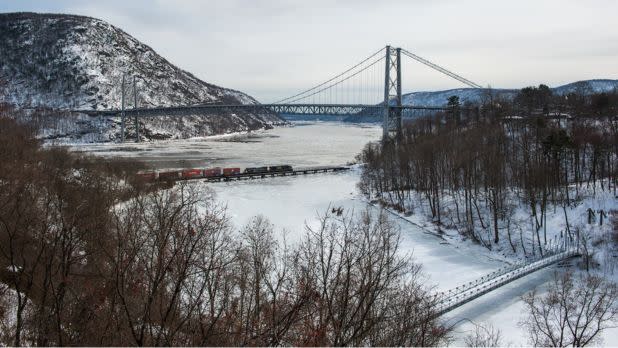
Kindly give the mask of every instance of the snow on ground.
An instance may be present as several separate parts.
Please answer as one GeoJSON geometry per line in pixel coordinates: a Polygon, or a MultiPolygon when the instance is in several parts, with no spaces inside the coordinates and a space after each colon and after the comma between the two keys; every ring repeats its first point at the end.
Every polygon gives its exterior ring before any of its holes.
{"type": "MultiPolygon", "coordinates": [[[[524,277],[485,295],[445,315],[448,324],[455,327],[455,345],[464,345],[463,337],[474,330],[474,323],[484,325],[490,324],[501,331],[504,345],[523,345],[527,343],[526,332],[517,326],[523,315],[524,304],[519,297],[538,287],[541,293],[545,292],[545,287],[552,279],[559,266],[553,266],[524,277]]],[[[590,271],[618,284],[618,270],[615,270],[617,251],[610,241],[611,223],[607,217],[601,227],[599,223],[599,211],[609,212],[618,210],[618,201],[613,192],[605,187],[604,192],[598,184],[595,193],[592,197],[592,187],[583,187],[579,189],[580,198],[576,204],[566,208],[571,231],[578,229],[591,237],[591,244],[598,248],[594,259],[601,263],[590,271]],[[596,219],[592,224],[588,224],[588,208],[595,211],[596,219]]],[[[391,215],[402,221],[406,221],[430,233],[439,234],[448,245],[460,246],[472,255],[509,262],[524,258],[521,247],[517,244],[518,252],[513,253],[504,234],[500,243],[490,250],[465,238],[453,227],[454,223],[438,227],[432,220],[429,207],[412,196],[412,200],[408,205],[414,207],[414,214],[409,216],[391,211],[391,215]]],[[[566,224],[562,207],[548,207],[546,226],[548,241],[557,240],[566,229],[566,224]]],[[[531,250],[531,238],[533,225],[531,220],[529,207],[519,203],[512,218],[513,225],[522,230],[528,254],[531,250]]],[[[603,336],[606,345],[618,346],[618,328],[606,331],[603,336]]],[[[581,258],[571,261],[569,272],[584,273],[581,266],[581,258]]],[[[443,199],[445,210],[453,209],[451,199],[443,199]]],[[[486,221],[491,221],[488,212],[480,209],[486,221]]],[[[515,243],[519,244],[519,233],[515,231],[513,236],[515,243]]],[[[514,197],[510,203],[515,204],[514,197]]],[[[490,225],[488,234],[492,233],[490,225]]],[[[542,239],[543,229],[540,233],[542,239]]],[[[477,226],[477,231],[482,227],[477,226]]]]}
{"type": "Polygon", "coordinates": [[[543,269],[512,282],[487,294],[444,315],[446,325],[454,325],[453,337],[455,346],[464,346],[464,337],[474,331],[475,325],[486,325],[490,324],[496,329],[500,330],[502,341],[502,345],[507,346],[513,345],[520,346],[527,344],[527,335],[524,329],[519,327],[519,323],[524,316],[524,304],[520,297],[535,288],[544,289],[544,284],[552,280],[553,275],[556,270],[555,266],[543,269]]]}
{"type": "MultiPolygon", "coordinates": [[[[537,288],[540,294],[546,294],[547,286],[560,266],[554,266],[549,268],[543,269],[512,282],[448,313],[444,317],[448,325],[455,325],[453,334],[454,340],[453,345],[458,346],[464,345],[464,337],[468,334],[474,332],[474,324],[486,325],[491,324],[496,329],[500,330],[503,346],[520,346],[529,344],[527,332],[519,326],[520,321],[525,317],[524,304],[520,296],[537,288]]],[[[618,347],[618,328],[610,328],[602,333],[602,346],[618,347]]],[[[569,270],[575,269],[572,265],[569,270]]]]}
{"type": "MultiPolygon", "coordinates": [[[[529,205],[512,194],[506,201],[514,207],[513,213],[509,220],[510,225],[499,219],[500,241],[497,245],[493,243],[493,218],[488,208],[483,205],[479,205],[479,213],[485,223],[485,228],[481,227],[477,220],[474,225],[477,237],[482,239],[486,244],[491,246],[491,252],[488,248],[479,246],[479,253],[491,253],[496,258],[506,261],[531,257],[534,241],[534,249],[538,249],[538,242],[532,238],[534,227],[529,205]],[[512,238],[516,251],[514,252],[507,238],[507,229],[511,230],[512,238]],[[526,247],[525,255],[521,245],[522,238],[526,247]]],[[[590,235],[592,244],[611,232],[610,220],[612,211],[618,211],[618,201],[615,196],[613,189],[608,189],[606,184],[604,191],[598,183],[594,195],[593,188],[585,185],[577,189],[577,200],[565,209],[570,230],[575,235],[577,230],[590,235]],[[594,210],[595,217],[592,224],[588,224],[588,209],[594,210]],[[601,211],[605,214],[604,225],[600,225],[600,217],[601,211]]],[[[469,238],[463,236],[461,232],[465,229],[464,222],[457,222],[454,201],[451,196],[445,194],[441,197],[442,207],[442,224],[438,225],[432,218],[428,202],[417,193],[412,193],[406,203],[406,209],[415,213],[405,214],[389,209],[393,215],[422,227],[430,232],[439,234],[446,240],[453,243],[466,242],[469,238]]],[[[565,212],[561,206],[550,205],[547,209],[546,225],[539,230],[542,245],[546,234],[547,244],[558,244],[566,233],[567,227],[565,216],[565,212]]],[[[602,273],[618,282],[618,273],[606,268],[602,273]]],[[[576,197],[576,190],[573,186],[571,190],[572,197],[576,197]]]]}
{"type": "MultiPolygon", "coordinates": [[[[252,216],[261,214],[269,218],[280,232],[280,241],[285,234],[286,242],[293,243],[300,241],[306,226],[314,227],[318,226],[318,214],[324,214],[329,207],[343,207],[346,213],[359,212],[369,209],[377,211],[376,207],[367,204],[362,198],[356,187],[359,174],[357,170],[333,174],[321,174],[293,177],[281,177],[247,181],[206,184],[216,192],[218,201],[227,205],[229,216],[238,229],[244,226],[252,216]]],[[[422,263],[429,278],[428,283],[436,286],[441,290],[446,290],[486,274],[504,265],[504,263],[472,253],[466,244],[457,245],[447,244],[439,237],[403,220],[394,218],[402,233],[401,251],[405,254],[411,254],[417,261],[422,263]]]]}

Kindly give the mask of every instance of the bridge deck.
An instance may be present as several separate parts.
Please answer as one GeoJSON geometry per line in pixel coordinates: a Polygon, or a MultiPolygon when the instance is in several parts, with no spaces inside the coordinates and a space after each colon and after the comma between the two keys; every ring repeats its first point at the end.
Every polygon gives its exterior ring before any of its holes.
{"type": "Polygon", "coordinates": [[[445,297],[438,308],[437,316],[440,316],[492,291],[522,277],[569,258],[576,257],[580,255],[577,249],[573,248],[565,251],[556,252],[552,254],[532,262],[517,266],[504,268],[486,276],[457,288],[441,294],[445,297]]]}
{"type": "MultiPolygon", "coordinates": [[[[384,109],[384,105],[366,104],[206,104],[202,105],[180,106],[168,106],[141,108],[124,109],[125,116],[130,116],[145,117],[183,115],[202,112],[210,112],[224,110],[230,111],[241,110],[252,112],[272,112],[280,114],[313,115],[381,115],[384,109]]],[[[452,108],[446,107],[422,106],[403,105],[401,106],[390,106],[391,109],[399,109],[405,112],[418,110],[433,111],[449,110],[452,108]]],[[[73,111],[87,114],[93,116],[116,116],[121,114],[123,110],[73,110],[73,111]]],[[[461,106],[460,109],[466,109],[461,106]]]]}

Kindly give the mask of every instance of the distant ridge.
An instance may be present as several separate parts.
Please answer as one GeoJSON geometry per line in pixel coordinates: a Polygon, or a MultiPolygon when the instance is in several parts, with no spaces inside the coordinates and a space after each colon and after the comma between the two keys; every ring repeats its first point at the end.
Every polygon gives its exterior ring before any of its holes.
{"type": "MultiPolygon", "coordinates": [[[[490,89],[460,88],[454,89],[438,91],[414,92],[403,95],[403,104],[408,105],[439,106],[445,106],[449,97],[454,95],[459,97],[461,104],[468,102],[475,104],[479,104],[487,97],[490,89]]],[[[604,79],[594,79],[575,82],[552,88],[553,93],[559,95],[565,95],[572,92],[576,92],[584,94],[589,94],[605,92],[609,92],[618,89],[618,80],[604,79]]],[[[498,88],[490,90],[494,97],[511,100],[516,96],[520,89],[503,89],[498,88]]]]}

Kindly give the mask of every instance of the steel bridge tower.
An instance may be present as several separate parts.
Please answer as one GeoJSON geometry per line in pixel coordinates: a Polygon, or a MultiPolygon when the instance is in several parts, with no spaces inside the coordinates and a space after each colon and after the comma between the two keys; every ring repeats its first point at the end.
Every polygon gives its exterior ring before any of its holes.
{"type": "Polygon", "coordinates": [[[383,141],[391,139],[391,132],[395,132],[396,139],[400,139],[402,135],[402,94],[401,71],[401,48],[392,48],[389,44],[385,49],[385,75],[384,96],[383,107],[384,105],[383,116],[383,141]]]}

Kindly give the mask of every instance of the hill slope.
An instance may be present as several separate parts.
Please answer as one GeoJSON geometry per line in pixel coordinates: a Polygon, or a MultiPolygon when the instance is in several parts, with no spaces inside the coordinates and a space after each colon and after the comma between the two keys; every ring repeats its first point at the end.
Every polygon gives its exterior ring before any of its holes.
{"type": "MultiPolygon", "coordinates": [[[[73,109],[103,110],[120,108],[123,73],[127,76],[126,94],[128,108],[133,106],[132,76],[137,76],[137,102],[140,107],[182,105],[218,102],[229,104],[257,104],[255,99],[241,92],[209,84],[170,63],[149,47],[123,31],[103,21],[89,17],[57,14],[8,13],[0,15],[0,39],[2,46],[0,53],[0,78],[6,81],[0,100],[22,108],[73,109]]],[[[158,138],[183,137],[262,128],[282,121],[275,114],[223,113],[210,115],[195,115],[189,119],[180,120],[170,118],[157,120],[157,131],[148,132],[152,122],[144,121],[145,135],[156,133],[158,138]],[[225,117],[225,124],[220,124],[225,117]]],[[[105,129],[112,139],[116,136],[116,131],[105,129]]]]}
{"type": "MultiPolygon", "coordinates": [[[[450,90],[427,92],[415,92],[403,95],[403,104],[408,105],[437,106],[445,106],[449,97],[454,95],[458,96],[462,104],[468,102],[475,104],[480,104],[490,91],[486,89],[460,88],[450,90]]],[[[618,80],[600,79],[580,81],[552,88],[553,94],[564,95],[573,92],[578,92],[584,94],[608,92],[618,88],[618,80]]],[[[492,89],[491,91],[495,97],[506,99],[511,99],[515,97],[520,90],[518,89],[492,89]]]]}

